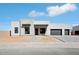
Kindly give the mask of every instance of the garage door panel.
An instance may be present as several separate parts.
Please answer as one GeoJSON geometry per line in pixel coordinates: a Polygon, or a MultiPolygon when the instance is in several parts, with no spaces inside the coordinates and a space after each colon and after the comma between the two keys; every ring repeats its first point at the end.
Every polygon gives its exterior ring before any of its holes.
{"type": "Polygon", "coordinates": [[[51,29],[50,33],[51,31],[51,35],[62,35],[62,29],[51,29]]]}

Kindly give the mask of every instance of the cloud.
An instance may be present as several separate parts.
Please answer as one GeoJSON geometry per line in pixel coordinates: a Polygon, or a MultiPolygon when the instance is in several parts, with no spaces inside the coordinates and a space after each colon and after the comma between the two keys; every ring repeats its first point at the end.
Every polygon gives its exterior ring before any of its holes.
{"type": "Polygon", "coordinates": [[[51,6],[46,8],[48,9],[44,10],[47,12],[38,12],[34,10],[32,10],[29,14],[29,16],[33,17],[40,16],[50,16],[51,17],[60,15],[67,12],[75,11],[77,8],[78,7],[74,4],[65,4],[61,6],[56,5],[58,6],[51,6]]]}
{"type": "Polygon", "coordinates": [[[43,12],[38,12],[34,10],[32,10],[29,14],[29,16],[33,17],[40,16],[44,16],[46,14],[43,12]]]}
{"type": "Polygon", "coordinates": [[[47,8],[48,16],[55,16],[60,15],[67,12],[71,11],[75,11],[77,8],[78,7],[74,4],[66,4],[62,6],[52,6],[47,8]]]}

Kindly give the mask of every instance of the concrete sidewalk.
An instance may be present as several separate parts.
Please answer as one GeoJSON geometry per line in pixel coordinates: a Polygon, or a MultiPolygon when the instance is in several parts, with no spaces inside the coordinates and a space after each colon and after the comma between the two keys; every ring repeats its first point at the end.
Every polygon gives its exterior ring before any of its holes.
{"type": "Polygon", "coordinates": [[[27,42],[29,43],[24,42],[22,43],[18,43],[6,44],[4,43],[0,44],[0,49],[2,49],[7,48],[5,49],[10,48],[79,48],[79,42],[75,42],[65,43],[51,43],[53,42],[49,43],[45,43],[35,42],[27,42]]]}

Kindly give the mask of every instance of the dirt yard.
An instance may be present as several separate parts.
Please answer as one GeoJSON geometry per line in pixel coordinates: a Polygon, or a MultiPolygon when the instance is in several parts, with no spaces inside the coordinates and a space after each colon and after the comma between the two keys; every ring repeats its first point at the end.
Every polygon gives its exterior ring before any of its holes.
{"type": "Polygon", "coordinates": [[[57,39],[53,37],[45,36],[34,36],[36,35],[32,36],[34,35],[29,35],[17,36],[10,36],[10,32],[8,31],[0,31],[0,43],[12,43],[25,42],[35,42],[48,43],[53,43],[62,42],[57,39]]]}

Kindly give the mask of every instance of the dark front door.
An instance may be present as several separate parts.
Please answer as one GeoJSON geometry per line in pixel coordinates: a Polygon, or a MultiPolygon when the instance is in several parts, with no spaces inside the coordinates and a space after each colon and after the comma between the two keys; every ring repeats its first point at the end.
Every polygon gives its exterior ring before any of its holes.
{"type": "Polygon", "coordinates": [[[40,33],[41,35],[45,35],[46,31],[46,28],[40,28],[40,33]]]}
{"type": "Polygon", "coordinates": [[[35,28],[35,35],[38,35],[38,28],[35,28]]]}
{"type": "Polygon", "coordinates": [[[29,27],[25,27],[25,34],[30,34],[30,30],[29,27]]]}

